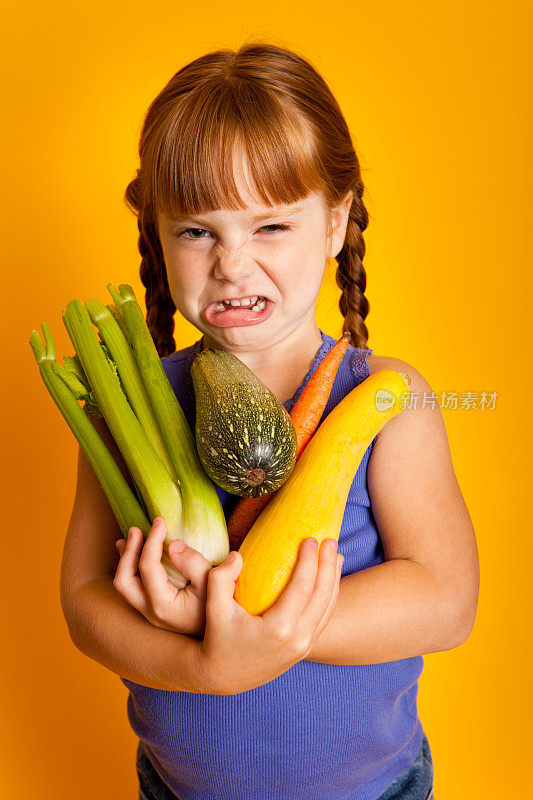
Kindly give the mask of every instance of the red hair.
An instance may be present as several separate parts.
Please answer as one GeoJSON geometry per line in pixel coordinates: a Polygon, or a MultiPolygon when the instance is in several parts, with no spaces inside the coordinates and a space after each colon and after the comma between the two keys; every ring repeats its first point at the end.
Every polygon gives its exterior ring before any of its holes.
{"type": "Polygon", "coordinates": [[[176,308],[170,294],[162,249],[157,230],[157,213],[192,216],[216,209],[237,209],[246,207],[237,192],[233,171],[233,153],[236,145],[245,153],[254,185],[249,189],[267,205],[295,203],[312,191],[321,191],[328,209],[339,205],[350,189],[353,195],[344,245],[337,257],[336,281],[342,293],[338,306],[344,318],[344,329],[351,331],[354,346],[367,347],[368,331],[364,321],[370,308],[365,295],[366,275],[362,262],[365,252],[363,233],[368,224],[368,214],[362,199],[364,190],[360,167],[345,119],[329,87],[309,62],[295,53],[272,44],[258,42],[245,44],[236,51],[223,50],[207,53],[181,68],[158,94],[146,112],[139,141],[140,169],[125,191],[125,202],[138,217],[141,280],[146,289],[147,322],[160,356],[175,352],[174,315],[176,308]]]}

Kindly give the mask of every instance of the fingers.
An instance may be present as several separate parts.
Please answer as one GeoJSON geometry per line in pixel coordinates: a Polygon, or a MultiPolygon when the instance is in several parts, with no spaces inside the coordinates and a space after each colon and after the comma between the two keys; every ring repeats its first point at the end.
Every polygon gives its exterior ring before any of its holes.
{"type": "Polygon", "coordinates": [[[333,611],[337,599],[342,557],[337,558],[337,540],[327,539],[322,542],[320,549],[311,547],[307,538],[300,547],[299,557],[290,582],[275,605],[262,616],[269,617],[270,622],[282,629],[286,638],[298,628],[314,632],[320,625],[320,632],[324,629],[333,611]]]}
{"type": "Polygon", "coordinates": [[[127,541],[120,540],[116,543],[121,556],[113,582],[114,587],[120,592],[131,605],[140,610],[144,609],[146,604],[146,597],[141,578],[137,576],[139,557],[143,544],[143,535],[139,528],[131,527],[127,541]]]}
{"type": "MultiPolygon", "coordinates": [[[[298,621],[307,605],[314,590],[319,562],[319,544],[316,538],[312,537],[304,539],[300,546],[297,562],[295,566],[289,583],[286,587],[278,600],[266,614],[274,621],[274,618],[283,622],[285,626],[298,621]]],[[[330,554],[327,547],[324,553],[330,554]]]]}
{"type": "Polygon", "coordinates": [[[178,590],[170,584],[166,570],[161,561],[167,530],[165,520],[161,517],[156,517],[144,544],[139,562],[139,570],[146,590],[154,606],[159,602],[163,603],[171,596],[175,596],[178,590]]]}
{"type": "Polygon", "coordinates": [[[156,612],[164,610],[175,597],[178,591],[168,580],[168,575],[161,561],[166,533],[166,523],[162,517],[156,517],[145,541],[142,532],[136,527],[130,528],[128,539],[125,545],[116,543],[121,555],[113,583],[115,587],[130,604],[149,618],[156,612]],[[139,570],[140,577],[136,576],[139,570]]]}
{"type": "Polygon", "coordinates": [[[331,593],[329,602],[325,611],[318,625],[315,630],[316,638],[318,638],[322,632],[327,626],[332,616],[337,602],[340,586],[340,581],[344,559],[344,555],[336,554],[336,564],[333,593],[331,593]]]}
{"type": "Polygon", "coordinates": [[[330,602],[335,585],[337,574],[337,550],[338,544],[336,540],[332,539],[325,539],[320,548],[319,562],[313,591],[305,608],[303,614],[307,624],[314,629],[318,626],[322,619],[330,602]]]}
{"type": "Polygon", "coordinates": [[[237,604],[233,597],[235,589],[235,584],[243,566],[243,557],[238,551],[231,551],[223,563],[211,569],[208,575],[206,605],[206,626],[221,624],[225,620],[229,618],[237,604]]]}
{"type": "Polygon", "coordinates": [[[178,539],[170,543],[168,549],[169,557],[172,563],[186,579],[190,581],[192,587],[205,595],[206,587],[206,578],[212,567],[209,561],[197,550],[188,546],[186,543],[178,539]]]}

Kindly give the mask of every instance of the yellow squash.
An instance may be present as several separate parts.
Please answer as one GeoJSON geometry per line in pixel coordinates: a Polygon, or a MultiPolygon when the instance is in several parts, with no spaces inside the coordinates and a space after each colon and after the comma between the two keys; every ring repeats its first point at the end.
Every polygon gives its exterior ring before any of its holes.
{"type": "Polygon", "coordinates": [[[273,606],[289,582],[298,558],[299,549],[304,539],[313,536],[321,543],[326,538],[338,539],[350,488],[363,456],[374,438],[389,420],[403,409],[408,401],[410,378],[403,373],[391,370],[379,370],[372,374],[341,400],[320,426],[298,460],[289,477],[262,512],[245,538],[239,550],[243,558],[243,567],[236,583],[235,598],[250,614],[260,615],[273,606]]]}

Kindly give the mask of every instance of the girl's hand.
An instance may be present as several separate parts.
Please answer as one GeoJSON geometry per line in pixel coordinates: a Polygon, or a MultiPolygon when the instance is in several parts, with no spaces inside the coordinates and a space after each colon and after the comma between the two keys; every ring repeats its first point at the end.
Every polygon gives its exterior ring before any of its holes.
{"type": "Polygon", "coordinates": [[[207,578],[212,566],[203,555],[180,540],[176,540],[169,545],[168,551],[171,562],[190,582],[184,589],[177,589],[168,579],[167,573],[161,561],[167,529],[163,517],[156,517],[144,543],[142,531],[135,527],[130,528],[127,542],[123,539],[117,540],[116,545],[121,555],[113,583],[119,593],[154,625],[175,632],[202,637],[205,627],[205,613],[207,589],[207,578]],[[180,552],[178,548],[180,543],[186,545],[180,552]]]}
{"type": "Polygon", "coordinates": [[[205,635],[203,641],[199,642],[199,669],[208,693],[227,695],[246,691],[269,682],[306,657],[331,618],[338,596],[343,557],[337,554],[337,541],[329,539],[324,541],[319,552],[317,540],[313,538],[304,540],[291,580],[274,606],[260,616],[250,615],[233,597],[236,581],[243,565],[242,554],[233,550],[223,563],[211,569],[208,575],[205,635]]]}

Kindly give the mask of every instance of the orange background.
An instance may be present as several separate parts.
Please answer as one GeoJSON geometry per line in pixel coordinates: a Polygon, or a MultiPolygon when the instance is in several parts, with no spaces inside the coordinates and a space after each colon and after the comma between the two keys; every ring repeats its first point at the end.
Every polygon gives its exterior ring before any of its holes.
{"type": "MultiPolygon", "coordinates": [[[[200,54],[219,47],[237,47],[250,35],[291,48],[310,59],[332,87],[346,116],[363,168],[370,224],[366,234],[370,345],[376,353],[401,357],[419,369],[436,391],[498,392],[496,408],[443,411],[455,468],[476,530],[481,564],[481,591],[476,625],[468,641],[458,649],[428,655],[420,682],[419,711],[433,751],[436,800],[524,796],[531,745],[531,615],[530,520],[525,501],[531,486],[529,409],[531,224],[531,67],[526,55],[533,14],[527,2],[357,2],[325,8],[275,0],[253,9],[248,2],[194,6],[171,2],[5,3],[2,60],[4,121],[1,127],[2,187],[6,192],[2,216],[3,295],[2,489],[5,494],[3,548],[3,700],[1,797],[8,799],[136,798],[135,739],[126,717],[126,691],[117,677],[73,648],[59,605],[59,569],[63,542],[74,494],[77,444],[42,384],[27,340],[32,329],[49,322],[61,356],[72,352],[60,315],[69,298],[106,297],[106,282],[129,282],[139,291],[136,222],[121,200],[137,166],[136,142],[145,108],[175,71],[200,54]]],[[[338,295],[330,263],[318,306],[317,323],[331,335],[341,335],[338,295]]],[[[177,320],[178,348],[191,344],[199,335],[187,322],[177,320]]]]}

